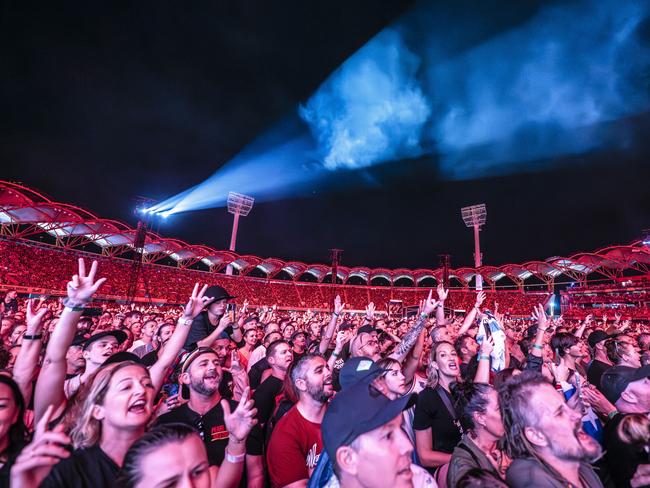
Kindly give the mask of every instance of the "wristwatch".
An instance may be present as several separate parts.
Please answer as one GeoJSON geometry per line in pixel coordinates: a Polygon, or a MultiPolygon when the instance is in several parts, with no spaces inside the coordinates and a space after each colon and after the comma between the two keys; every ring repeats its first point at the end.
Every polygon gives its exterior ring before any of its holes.
{"type": "Polygon", "coordinates": [[[192,318],[181,318],[183,317],[179,318],[179,324],[187,326],[189,326],[192,324],[193,320],[192,318]]]}

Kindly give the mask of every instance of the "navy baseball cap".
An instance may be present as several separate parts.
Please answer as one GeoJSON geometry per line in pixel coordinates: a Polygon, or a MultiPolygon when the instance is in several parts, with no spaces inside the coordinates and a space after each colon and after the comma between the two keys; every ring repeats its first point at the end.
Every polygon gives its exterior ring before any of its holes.
{"type": "Polygon", "coordinates": [[[392,420],[415,403],[417,395],[413,394],[404,396],[392,401],[380,392],[372,387],[371,382],[367,380],[358,382],[344,389],[334,397],[327,409],[321,426],[321,430],[324,447],[331,460],[336,459],[336,452],[339,447],[348,445],[361,435],[378,428],[392,420]]]}
{"type": "Polygon", "coordinates": [[[379,367],[372,359],[365,357],[354,357],[347,360],[344,364],[339,373],[339,383],[341,384],[341,388],[344,389],[362,380],[373,380],[380,374],[386,371],[385,369],[379,367]]]}

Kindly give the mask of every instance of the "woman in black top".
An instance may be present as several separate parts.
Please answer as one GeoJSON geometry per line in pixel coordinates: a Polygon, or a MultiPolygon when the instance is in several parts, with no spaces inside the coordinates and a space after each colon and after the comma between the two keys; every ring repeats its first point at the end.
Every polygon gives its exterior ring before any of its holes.
{"type": "Polygon", "coordinates": [[[28,433],[23,420],[25,412],[25,406],[23,398],[19,388],[15,381],[9,377],[4,375],[0,375],[0,483],[0,487],[9,487],[9,478],[10,470],[15,460],[27,441],[28,433]]]}
{"type": "Polygon", "coordinates": [[[152,412],[155,390],[148,371],[145,367],[132,361],[125,361],[108,365],[99,370],[85,390],[78,392],[82,396],[78,416],[70,434],[75,450],[70,457],[57,464],[43,483],[41,487],[63,487],[100,488],[114,486],[121,465],[130,446],[143,435],[152,412]]]}
{"type": "Polygon", "coordinates": [[[460,373],[458,356],[452,344],[448,342],[442,341],[434,344],[431,349],[429,365],[427,369],[428,385],[418,396],[413,425],[415,431],[416,445],[417,452],[421,465],[428,468],[436,468],[450,462],[452,450],[460,440],[461,435],[457,422],[457,418],[450,395],[450,384],[460,380],[460,373]]]}

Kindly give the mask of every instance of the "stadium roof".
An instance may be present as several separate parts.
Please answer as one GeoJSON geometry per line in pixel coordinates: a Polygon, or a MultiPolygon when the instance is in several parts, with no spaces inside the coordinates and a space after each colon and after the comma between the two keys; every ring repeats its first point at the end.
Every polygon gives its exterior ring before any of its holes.
{"type": "MultiPolygon", "coordinates": [[[[55,238],[57,245],[67,248],[93,243],[100,247],[104,255],[117,256],[134,249],[135,229],[122,222],[101,218],[84,209],[71,205],[53,201],[37,191],[16,183],[0,181],[0,231],[2,235],[17,238],[25,238],[46,232],[55,238]]],[[[650,273],[650,248],[639,241],[627,245],[610,246],[593,252],[580,253],[567,257],[553,257],[546,260],[498,266],[483,266],[477,269],[467,267],[449,270],[449,276],[466,286],[479,273],[489,285],[494,285],[504,277],[520,285],[531,276],[550,284],[558,275],[565,275],[581,283],[593,272],[613,279],[622,276],[626,270],[646,274],[650,273]]],[[[247,255],[216,249],[203,245],[193,245],[177,239],[163,237],[149,231],[143,250],[144,261],[151,263],[170,257],[182,268],[201,262],[213,271],[220,271],[230,264],[243,276],[257,269],[270,279],[285,271],[294,281],[307,273],[320,282],[331,276],[331,266],[323,264],[313,264],[247,255]]],[[[354,276],[369,284],[378,277],[392,283],[398,280],[407,280],[417,286],[423,279],[432,278],[440,282],[444,269],[393,269],[338,266],[337,276],[343,283],[354,276]]]]}

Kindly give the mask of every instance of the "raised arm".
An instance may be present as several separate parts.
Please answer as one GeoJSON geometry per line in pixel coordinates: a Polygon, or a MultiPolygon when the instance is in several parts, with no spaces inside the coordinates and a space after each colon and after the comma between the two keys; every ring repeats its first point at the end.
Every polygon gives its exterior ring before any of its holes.
{"type": "Polygon", "coordinates": [[[482,342],[478,357],[478,364],[476,373],[474,379],[474,383],[489,383],[490,363],[490,355],[494,347],[494,339],[491,337],[485,337],[482,342]]]}
{"type": "Polygon", "coordinates": [[[39,357],[42,345],[42,320],[44,316],[49,310],[46,306],[42,306],[42,299],[37,302],[34,298],[27,301],[26,328],[21,347],[16,358],[13,370],[13,377],[20,389],[26,404],[30,403],[33,387],[34,373],[37,367],[39,357]]]}
{"type": "Polygon", "coordinates": [[[425,325],[428,317],[435,309],[438,302],[432,298],[432,290],[430,290],[429,294],[422,307],[422,311],[419,316],[418,320],[408,332],[404,336],[401,342],[397,345],[395,349],[389,356],[394,359],[401,362],[405,359],[410,350],[412,349],[425,325]]]}
{"type": "Polygon", "coordinates": [[[438,326],[443,326],[445,323],[445,319],[444,304],[448,296],[449,290],[445,290],[444,285],[442,283],[438,285],[437,290],[438,298],[438,302],[436,310],[436,321],[438,326]]]}
{"type": "Polygon", "coordinates": [[[83,258],[79,258],[79,265],[78,272],[67,285],[67,298],[64,302],[64,309],[56,325],[48,343],[42,367],[36,383],[34,406],[35,418],[37,422],[50,404],[54,407],[55,415],[60,413],[59,409],[65,401],[64,386],[67,365],[66,360],[67,350],[73,340],[77,330],[77,324],[86,304],[90,302],[93,296],[106,280],[106,278],[101,278],[95,281],[97,270],[97,262],[93,261],[90,271],[87,275],[83,258]]]}
{"type": "Polygon", "coordinates": [[[167,344],[166,344],[157,360],[151,367],[149,371],[156,392],[158,392],[162,386],[167,371],[180,352],[189,333],[193,319],[201,312],[205,305],[206,300],[204,294],[209,285],[205,285],[199,292],[199,283],[196,283],[193,290],[174,331],[167,344]]]}
{"type": "Polygon", "coordinates": [[[533,308],[533,316],[537,321],[538,326],[537,331],[534,342],[531,348],[530,355],[541,358],[543,349],[544,341],[544,334],[548,328],[548,319],[544,309],[543,305],[539,304],[538,306],[533,308]]]}
{"type": "Polygon", "coordinates": [[[405,382],[408,386],[413,380],[418,367],[419,361],[424,349],[425,335],[424,328],[420,333],[414,346],[411,352],[407,357],[403,370],[403,373],[405,378],[405,382]]]}
{"type": "Polygon", "coordinates": [[[338,319],[344,309],[345,305],[342,301],[339,295],[336,295],[334,302],[334,311],[332,317],[323,334],[319,346],[319,352],[322,356],[328,349],[335,330],[338,319]]]}
{"type": "Polygon", "coordinates": [[[474,322],[476,318],[478,313],[480,312],[480,308],[485,299],[486,295],[482,290],[477,295],[475,305],[466,315],[462,325],[458,333],[458,337],[459,337],[467,332],[474,322]]]}
{"type": "Polygon", "coordinates": [[[584,320],[579,327],[574,333],[574,334],[577,338],[581,338],[582,337],[587,326],[591,323],[593,319],[593,315],[592,314],[588,314],[585,318],[584,320]]]}

